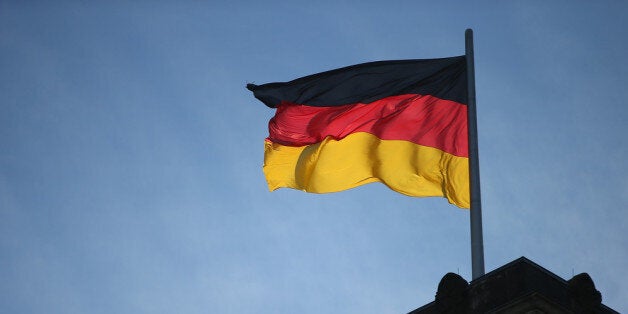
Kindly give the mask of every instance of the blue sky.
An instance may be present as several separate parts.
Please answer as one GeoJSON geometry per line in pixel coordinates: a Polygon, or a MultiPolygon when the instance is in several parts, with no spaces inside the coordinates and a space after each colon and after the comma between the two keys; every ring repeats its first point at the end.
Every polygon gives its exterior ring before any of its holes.
{"type": "Polygon", "coordinates": [[[0,5],[0,313],[404,313],[433,300],[439,280],[449,271],[471,278],[468,212],[448,204],[444,198],[407,198],[376,183],[336,194],[314,195],[286,189],[268,193],[262,171],[263,143],[272,111],[252,97],[245,84],[282,81],[351,64],[377,60],[445,57],[464,54],[464,29],[474,28],[486,270],[490,271],[523,255],[568,280],[574,273],[589,272],[606,305],[628,313],[628,213],[628,105],[625,94],[628,83],[628,21],[628,3],[617,1],[477,1],[472,4],[450,1],[364,1],[278,2],[118,1],[94,3],[83,1],[3,1],[0,5]]]}

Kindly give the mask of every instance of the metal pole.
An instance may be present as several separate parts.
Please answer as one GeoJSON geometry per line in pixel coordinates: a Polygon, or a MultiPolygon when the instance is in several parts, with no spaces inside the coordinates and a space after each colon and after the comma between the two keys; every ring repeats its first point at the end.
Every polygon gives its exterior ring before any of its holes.
{"type": "Polygon", "coordinates": [[[475,279],[485,274],[484,261],[481,204],[480,182],[479,167],[478,143],[476,105],[475,82],[474,60],[473,39],[473,30],[468,28],[465,32],[465,52],[467,67],[468,97],[468,133],[470,184],[470,196],[471,200],[470,207],[471,252],[472,266],[472,279],[475,279]]]}

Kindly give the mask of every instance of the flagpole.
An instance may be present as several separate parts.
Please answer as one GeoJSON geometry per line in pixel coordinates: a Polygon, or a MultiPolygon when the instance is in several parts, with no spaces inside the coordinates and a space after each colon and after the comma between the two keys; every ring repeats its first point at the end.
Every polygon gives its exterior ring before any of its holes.
{"type": "Polygon", "coordinates": [[[465,34],[465,52],[467,67],[468,99],[468,131],[470,186],[470,195],[471,199],[470,208],[471,251],[472,267],[472,279],[475,279],[485,274],[484,262],[481,203],[479,165],[477,123],[474,60],[473,37],[473,33],[472,29],[466,29],[465,34]]]}

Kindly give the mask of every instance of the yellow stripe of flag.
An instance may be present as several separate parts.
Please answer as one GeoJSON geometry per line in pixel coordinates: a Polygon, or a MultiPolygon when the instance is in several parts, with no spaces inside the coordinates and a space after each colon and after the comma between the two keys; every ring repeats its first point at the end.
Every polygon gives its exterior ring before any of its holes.
{"type": "Polygon", "coordinates": [[[381,182],[393,190],[406,195],[419,197],[438,196],[446,197],[450,203],[462,208],[470,208],[468,158],[455,156],[435,148],[415,144],[407,141],[395,140],[382,140],[370,133],[354,133],[339,141],[329,138],[312,145],[297,147],[286,146],[266,141],[265,145],[264,170],[270,191],[285,187],[316,193],[336,192],[374,182],[381,182]]]}

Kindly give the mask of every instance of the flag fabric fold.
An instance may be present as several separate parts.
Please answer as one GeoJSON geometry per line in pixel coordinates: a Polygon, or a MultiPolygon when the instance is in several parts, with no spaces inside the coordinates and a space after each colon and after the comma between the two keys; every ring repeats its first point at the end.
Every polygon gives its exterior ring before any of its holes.
{"type": "Polygon", "coordinates": [[[271,108],[276,108],[275,116],[269,121],[269,135],[266,139],[263,169],[270,191],[285,187],[315,193],[337,192],[373,182],[381,182],[393,190],[406,195],[419,197],[436,196],[446,197],[449,202],[463,208],[469,208],[470,202],[469,189],[466,62],[464,56],[447,58],[369,62],[311,75],[287,82],[258,85],[248,84],[247,88],[253,92],[255,97],[271,108]]]}

